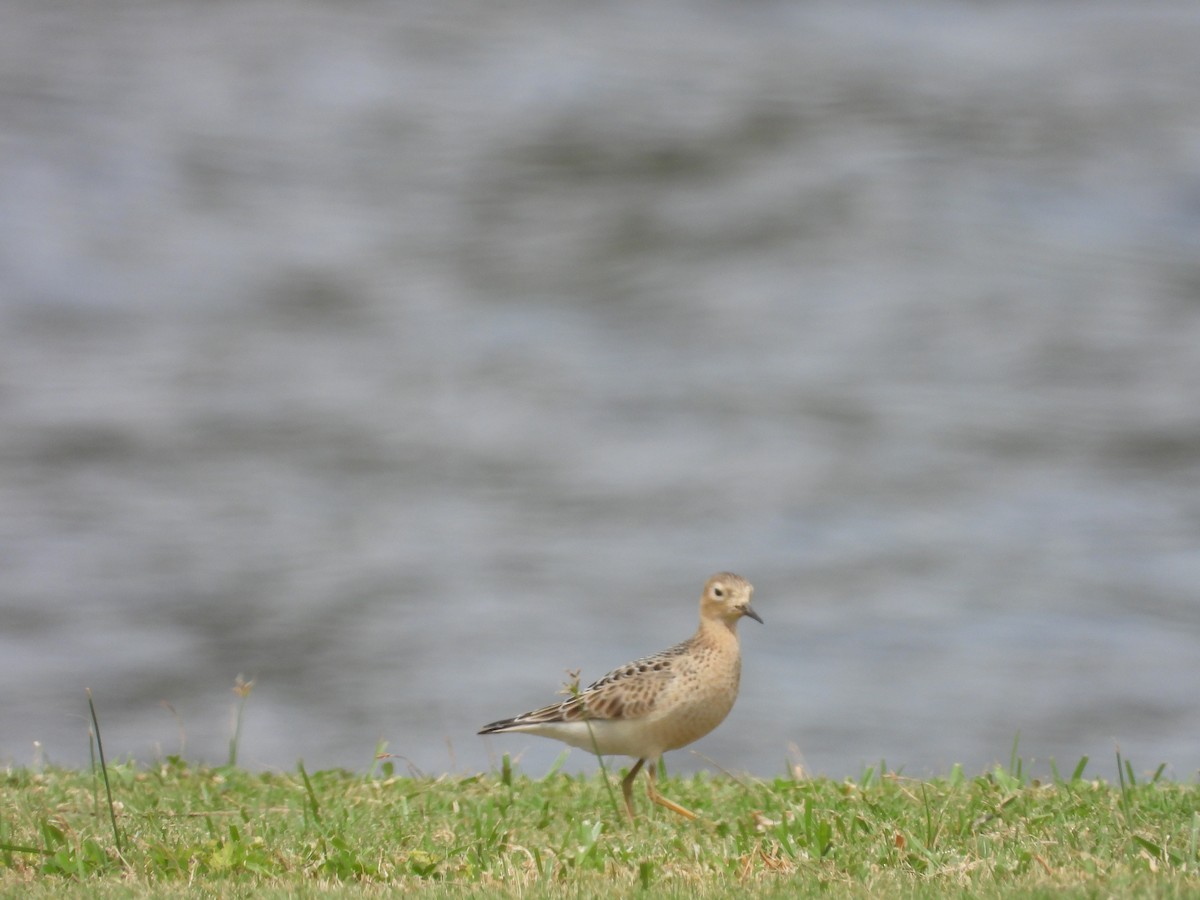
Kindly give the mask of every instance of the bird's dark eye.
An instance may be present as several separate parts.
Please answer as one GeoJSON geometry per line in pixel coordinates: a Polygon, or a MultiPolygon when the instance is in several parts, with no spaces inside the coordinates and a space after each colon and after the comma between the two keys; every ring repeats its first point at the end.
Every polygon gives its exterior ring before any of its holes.
{"type": "Polygon", "coordinates": [[[713,592],[715,597],[721,598],[725,596],[725,591],[720,587],[714,587],[713,592]]]}

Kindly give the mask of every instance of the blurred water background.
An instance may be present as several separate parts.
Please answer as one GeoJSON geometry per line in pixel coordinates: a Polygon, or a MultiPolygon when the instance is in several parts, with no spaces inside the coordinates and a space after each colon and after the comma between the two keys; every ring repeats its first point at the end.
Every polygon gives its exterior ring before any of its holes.
{"type": "MultiPolygon", "coordinates": [[[[1194,3],[835,3],[243,2],[63,3],[9,2],[0,53],[0,763],[87,763],[86,686],[94,690],[109,755],[226,760],[237,674],[253,677],[238,761],[250,767],[369,767],[378,740],[423,772],[481,770],[506,751],[540,775],[561,747],[535,738],[476,738],[480,724],[552,701],[569,668],[586,679],[690,635],[704,578],[726,568],[752,579],[765,627],[744,623],[743,695],[725,726],[668,765],[782,774],[790,759],[826,776],[854,775],[881,759],[914,775],[1007,762],[1015,734],[1024,757],[1111,774],[1114,746],[1138,765],[1190,779],[1200,764],[1200,14],[1194,3]]],[[[567,768],[595,767],[577,750],[567,768]]]]}

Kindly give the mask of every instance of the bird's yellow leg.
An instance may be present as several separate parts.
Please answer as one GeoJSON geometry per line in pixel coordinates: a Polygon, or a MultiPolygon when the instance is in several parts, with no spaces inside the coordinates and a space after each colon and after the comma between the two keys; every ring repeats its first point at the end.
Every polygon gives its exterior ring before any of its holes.
{"type": "Polygon", "coordinates": [[[651,800],[655,803],[665,807],[689,819],[697,819],[698,815],[660,795],[656,788],[656,764],[652,764],[647,770],[648,778],[648,793],[651,800]]]}
{"type": "Polygon", "coordinates": [[[632,799],[632,785],[634,780],[646,761],[646,758],[638,759],[627,775],[622,781],[622,789],[628,815],[631,821],[635,819],[635,814],[632,799]]]}

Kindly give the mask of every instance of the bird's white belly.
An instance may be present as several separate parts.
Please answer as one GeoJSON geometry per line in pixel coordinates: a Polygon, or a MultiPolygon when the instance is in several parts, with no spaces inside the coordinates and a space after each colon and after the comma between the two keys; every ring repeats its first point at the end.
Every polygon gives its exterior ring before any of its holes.
{"type": "Polygon", "coordinates": [[[663,752],[662,741],[652,723],[645,720],[599,720],[587,722],[577,720],[572,722],[552,723],[543,723],[523,729],[538,735],[554,738],[576,747],[601,755],[626,755],[638,758],[657,756],[663,752]]]}

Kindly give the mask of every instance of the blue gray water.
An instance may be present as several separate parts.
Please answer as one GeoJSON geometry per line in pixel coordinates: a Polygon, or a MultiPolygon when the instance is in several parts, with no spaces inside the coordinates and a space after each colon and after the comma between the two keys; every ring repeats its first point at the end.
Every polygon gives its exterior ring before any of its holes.
{"type": "Polygon", "coordinates": [[[1110,774],[1116,746],[1138,766],[1192,778],[1200,763],[1200,12],[1194,4],[1016,3],[477,3],[191,2],[55,4],[26,0],[8,5],[0,49],[0,763],[87,761],[86,686],[94,690],[109,755],[225,760],[237,675],[253,678],[239,757],[249,767],[368,767],[378,740],[422,772],[479,770],[506,751],[537,775],[560,751],[537,738],[476,738],[480,724],[552,701],[569,668],[588,678],[690,635],[704,578],[726,568],[752,579],[765,627],[745,622],[743,693],[727,724],[670,765],[781,774],[790,761],[838,777],[884,760],[913,774],[1007,762],[1015,734],[1023,756],[1110,774]]]}

